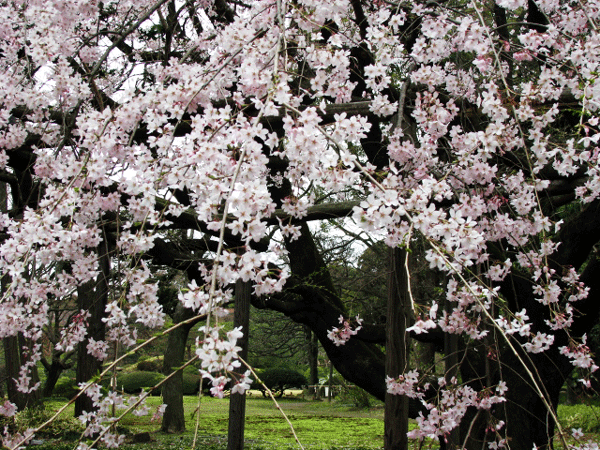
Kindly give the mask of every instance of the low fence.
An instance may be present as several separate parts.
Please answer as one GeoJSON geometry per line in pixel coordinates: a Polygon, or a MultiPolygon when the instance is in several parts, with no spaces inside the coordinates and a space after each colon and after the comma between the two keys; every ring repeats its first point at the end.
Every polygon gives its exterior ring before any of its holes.
{"type": "MultiPolygon", "coordinates": [[[[329,385],[311,385],[307,387],[305,395],[316,397],[325,398],[329,397],[329,385]]],[[[340,394],[343,390],[354,387],[350,385],[331,385],[331,397],[335,397],[340,394]]]]}

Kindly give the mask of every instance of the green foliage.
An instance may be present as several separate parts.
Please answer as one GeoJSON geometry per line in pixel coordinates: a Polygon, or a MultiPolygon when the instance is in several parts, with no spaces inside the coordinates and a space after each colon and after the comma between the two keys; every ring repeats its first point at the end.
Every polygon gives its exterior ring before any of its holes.
{"type": "MultiPolygon", "coordinates": [[[[331,378],[331,384],[334,385],[342,385],[344,384],[344,380],[339,373],[335,372],[333,376],[331,378]]],[[[330,383],[329,373],[325,378],[320,384],[325,385],[329,385],[330,383]]]]}
{"type": "Polygon", "coordinates": [[[149,358],[151,359],[146,359],[137,363],[137,370],[140,371],[159,372],[162,370],[163,362],[162,358],[149,358]]]}
{"type": "Polygon", "coordinates": [[[357,386],[343,386],[338,399],[339,403],[348,404],[358,408],[370,408],[374,402],[379,401],[363,389],[357,386]]]}
{"type": "MultiPolygon", "coordinates": [[[[318,377],[320,381],[321,382],[327,378],[329,374],[329,368],[322,365],[317,366],[318,377]]],[[[303,372],[303,374],[306,378],[308,380],[310,376],[310,367],[307,367],[303,372]]]]}
{"type": "Polygon", "coordinates": [[[195,373],[191,373],[184,370],[183,375],[183,395],[194,395],[198,394],[200,385],[200,376],[196,369],[195,373]]]}
{"type": "MultiPolygon", "coordinates": [[[[285,368],[270,368],[264,370],[259,376],[263,383],[277,396],[282,396],[285,390],[285,389],[298,388],[308,385],[307,379],[301,374],[294,370],[285,368]]],[[[263,395],[266,395],[266,391],[262,385],[256,383],[256,388],[263,392],[263,395]]]]}
{"type": "Polygon", "coordinates": [[[595,433],[600,432],[600,407],[581,404],[576,405],[559,405],[557,411],[559,421],[562,427],[568,430],[572,428],[578,429],[579,428],[586,433],[595,433]]]}
{"type": "Polygon", "coordinates": [[[267,368],[287,364],[297,365],[303,363],[306,355],[306,336],[302,325],[296,323],[282,314],[272,310],[252,308],[250,316],[250,333],[252,337],[249,342],[249,361],[254,368],[267,368]]]}
{"type": "MultiPolygon", "coordinates": [[[[35,435],[39,438],[78,438],[81,434],[84,428],[81,422],[72,416],[63,414],[44,427],[40,432],[35,435]]],[[[36,428],[50,419],[54,413],[53,411],[42,407],[26,408],[17,414],[14,419],[14,423],[16,431],[23,432],[29,428],[36,428]]]]}
{"type": "Polygon", "coordinates": [[[146,390],[154,386],[166,377],[162,374],[157,372],[143,371],[135,371],[135,372],[120,374],[117,378],[117,389],[122,390],[126,393],[132,394],[136,394],[140,392],[140,390],[146,390]]]}
{"type": "Polygon", "coordinates": [[[57,397],[63,397],[69,399],[73,398],[79,391],[77,384],[74,378],[68,377],[60,377],[55,385],[54,390],[53,388],[52,396],[57,397]]]}
{"type": "Polygon", "coordinates": [[[67,441],[49,441],[43,443],[40,445],[36,445],[35,448],[37,450],[73,450],[74,447],[73,442],[67,441]]]}

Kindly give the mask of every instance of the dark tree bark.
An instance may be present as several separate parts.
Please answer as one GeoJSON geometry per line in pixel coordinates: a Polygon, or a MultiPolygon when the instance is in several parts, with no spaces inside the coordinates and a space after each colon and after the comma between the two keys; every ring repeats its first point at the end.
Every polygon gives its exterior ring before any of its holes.
{"type": "MultiPolygon", "coordinates": [[[[20,334],[17,336],[7,337],[3,339],[3,343],[5,359],[5,364],[6,390],[9,400],[16,405],[19,411],[32,406],[38,405],[40,400],[40,389],[29,393],[20,392],[17,388],[16,381],[19,377],[20,368],[27,360],[26,349],[30,343],[20,334]]],[[[0,211],[5,212],[8,210],[8,194],[7,183],[0,181],[0,211]]],[[[31,373],[31,384],[33,385],[39,381],[38,370],[34,367],[31,373]]],[[[0,282],[0,289],[3,294],[5,287],[7,280],[7,275],[2,275],[0,282]]],[[[14,197],[19,190],[16,188],[13,192],[14,197]]]]}
{"type": "MultiPolygon", "coordinates": [[[[161,431],[168,433],[180,433],[185,431],[185,420],[183,402],[183,374],[182,370],[178,370],[175,374],[162,385],[162,392],[163,402],[167,405],[162,418],[161,427],[161,431]]],[[[169,375],[176,369],[184,364],[186,346],[190,330],[201,318],[199,316],[198,320],[193,320],[173,330],[169,335],[163,361],[163,374],[169,375]]],[[[175,324],[192,319],[195,315],[194,311],[178,303],[172,315],[172,319],[175,324]]]]}
{"type": "MultiPolygon", "coordinates": [[[[487,363],[490,370],[488,377],[494,384],[501,378],[507,383],[506,402],[495,407],[490,411],[493,415],[506,422],[506,434],[512,448],[530,448],[534,442],[539,449],[551,449],[555,427],[555,422],[548,408],[556,409],[561,388],[573,370],[573,365],[558,351],[561,346],[568,345],[569,337],[563,331],[551,331],[544,321],[550,320],[548,307],[537,301],[533,292],[533,284],[530,278],[514,272],[504,281],[501,292],[513,311],[519,311],[524,307],[533,325],[532,331],[551,333],[555,337],[553,345],[545,352],[538,354],[525,353],[517,344],[518,355],[502,341],[498,341],[497,357],[487,363]]],[[[597,322],[600,306],[597,301],[600,291],[600,262],[593,246],[600,240],[600,201],[594,201],[564,224],[556,240],[563,243],[552,256],[552,267],[560,274],[565,266],[579,269],[587,263],[579,279],[590,289],[588,297],[573,304],[581,314],[575,316],[570,332],[572,337],[579,337],[588,332],[597,322]]],[[[463,380],[476,380],[472,386],[477,389],[485,387],[482,381],[486,376],[486,348],[482,346],[475,351],[470,351],[460,367],[463,380]]],[[[487,424],[485,415],[471,411],[465,421],[466,425],[461,428],[461,439],[468,439],[467,448],[479,447],[491,437],[486,434],[487,424]]]]}
{"type": "MultiPolygon", "coordinates": [[[[8,399],[17,406],[18,410],[21,411],[26,408],[37,406],[40,404],[41,396],[41,390],[37,389],[29,393],[25,393],[18,390],[16,380],[19,380],[19,373],[21,366],[27,362],[28,358],[27,350],[31,343],[20,334],[16,336],[4,338],[4,346],[7,382],[7,391],[8,399]]],[[[30,386],[35,385],[39,380],[37,368],[35,366],[30,372],[31,379],[30,386]]]]}
{"type": "MultiPolygon", "coordinates": [[[[386,330],[386,361],[385,365],[386,375],[395,378],[404,373],[408,366],[408,337],[406,332],[407,324],[410,318],[410,302],[408,290],[408,278],[405,267],[405,261],[406,251],[399,248],[389,248],[388,298],[387,303],[386,330]]],[[[386,392],[385,399],[384,434],[384,450],[404,450],[408,448],[408,410],[409,404],[408,397],[391,394],[386,392]]]]}
{"type": "MultiPolygon", "coordinates": [[[[110,269],[110,262],[108,248],[108,243],[105,238],[100,244],[98,250],[100,272],[95,280],[91,280],[78,287],[78,307],[82,310],[89,312],[89,316],[86,339],[79,344],[77,351],[76,383],[85,383],[101,372],[102,362],[88,353],[87,348],[89,337],[97,340],[105,340],[105,324],[102,320],[105,315],[109,287],[108,280],[110,269]]],[[[79,416],[84,412],[92,412],[95,408],[92,400],[84,393],[75,400],[75,417],[79,416]]]]}
{"type": "MultiPolygon", "coordinates": [[[[318,351],[319,353],[318,344],[319,346],[318,340],[316,336],[311,330],[308,326],[304,325],[304,328],[306,337],[309,371],[309,378],[308,382],[310,386],[314,386],[318,386],[319,382],[318,365],[318,351]]],[[[315,387],[313,394],[315,399],[319,399],[320,395],[319,388],[315,387]]]]}
{"type": "MultiPolygon", "coordinates": [[[[166,311],[171,317],[175,324],[187,322],[169,333],[163,361],[163,374],[168,376],[176,369],[183,366],[189,333],[192,327],[200,321],[205,319],[205,316],[197,316],[193,310],[183,306],[176,296],[169,293],[167,288],[160,301],[166,311]]],[[[163,401],[167,406],[163,415],[161,425],[161,431],[169,433],[179,433],[185,431],[185,422],[183,402],[183,373],[180,369],[169,379],[163,383],[162,388],[163,401]]],[[[198,269],[198,265],[191,262],[193,258],[182,252],[178,245],[168,243],[161,239],[156,239],[154,248],[148,253],[152,256],[154,264],[167,265],[173,268],[185,271],[189,280],[198,280],[202,278],[198,269]]],[[[206,242],[202,240],[198,242],[190,240],[184,237],[183,246],[192,248],[199,253],[196,257],[200,258],[205,250],[206,242]]]]}
{"type": "MultiPolygon", "coordinates": [[[[309,325],[329,356],[343,376],[380,398],[385,397],[383,354],[376,344],[383,343],[370,333],[361,333],[344,346],[336,347],[327,337],[327,331],[337,324],[337,317],[345,311],[327,273],[327,268],[315,250],[307,227],[303,224],[303,234],[297,243],[287,243],[295,282],[289,295],[269,300],[266,306],[284,312],[294,320],[309,325]]],[[[529,375],[523,371],[521,362],[505,348],[500,348],[498,355],[505,366],[503,376],[509,383],[509,407],[528,412],[510,417],[509,435],[514,441],[510,444],[519,448],[530,448],[534,438],[548,441],[550,422],[539,419],[539,393],[533,392],[527,380],[529,375]]],[[[588,257],[600,229],[598,218],[582,215],[576,225],[564,227],[573,234],[563,241],[556,258],[556,269],[569,265],[579,268],[588,257]]],[[[30,150],[33,143],[38,144],[39,137],[32,137],[25,148],[9,152],[9,165],[15,169],[16,189],[10,190],[16,210],[26,204],[35,207],[38,193],[34,186],[31,166],[36,155],[30,150]]],[[[546,389],[549,401],[554,401],[558,384],[571,368],[565,358],[555,354],[555,349],[545,355],[539,356],[522,355],[546,389]],[[549,357],[556,358],[551,364],[549,357]]],[[[535,301],[529,284],[515,276],[508,279],[502,295],[515,311],[527,307],[536,327],[543,331],[546,315],[535,301]],[[512,292],[513,286],[520,286],[519,292],[512,292]]],[[[387,149],[382,137],[383,121],[369,113],[368,102],[360,102],[371,125],[367,137],[362,142],[365,153],[376,168],[383,168],[387,163],[387,149]]],[[[373,63],[373,58],[364,44],[353,55],[353,80],[358,83],[354,92],[358,99],[369,93],[364,82],[364,67],[373,63]]],[[[397,37],[409,54],[420,31],[420,18],[411,12],[397,37]]],[[[575,306],[587,316],[577,319],[573,335],[579,336],[590,329],[589,321],[597,319],[598,306],[586,301],[575,306]]],[[[528,0],[527,19],[531,28],[544,31],[547,21],[533,0],[528,0]]],[[[485,361],[474,357],[460,367],[465,376],[470,370],[477,380],[488,374],[485,361]]],[[[362,37],[366,37],[368,24],[363,8],[367,3],[360,0],[351,0],[356,22],[362,37]]],[[[224,0],[218,0],[215,7],[218,20],[231,23],[236,12],[224,0]]],[[[186,212],[178,221],[174,218],[175,227],[206,230],[206,224],[200,224],[186,212]]],[[[53,111],[56,122],[62,126],[68,123],[69,133],[74,132],[76,112],[71,120],[59,111],[53,111]]],[[[84,285],[81,289],[81,297],[91,301],[100,302],[98,292],[84,285]]],[[[184,116],[172,132],[180,136],[189,131],[191,121],[184,116]]],[[[148,127],[142,122],[132,138],[137,142],[148,139],[148,127]]],[[[593,260],[585,271],[594,270],[587,279],[591,287],[598,278],[598,268],[593,260]]],[[[280,129],[281,116],[262,118],[273,129],[280,129]]],[[[126,48],[123,36],[112,42],[126,54],[134,53],[126,48]]],[[[495,11],[499,31],[506,22],[501,16],[503,11],[495,11]]],[[[111,104],[105,94],[101,94],[102,102],[116,110],[118,106],[111,104]]],[[[554,347],[565,344],[567,338],[559,334],[554,347]]],[[[80,356],[81,373],[87,371],[85,356],[80,356]]],[[[86,380],[97,371],[93,369],[81,377],[86,380]]],[[[475,426],[472,435],[480,439],[482,435],[475,426]]],[[[169,45],[165,45],[164,58],[170,53],[169,45]]],[[[10,355],[16,362],[17,358],[11,345],[10,355]]],[[[597,295],[599,288],[593,288],[590,297],[597,295]]],[[[470,115],[469,120],[476,119],[476,114],[463,113],[470,115]]],[[[327,112],[331,112],[334,105],[327,105],[327,112]]],[[[102,324],[94,316],[92,322],[102,324]]],[[[176,28],[168,27],[171,34],[176,28]]],[[[398,96],[390,95],[393,102],[398,96]]],[[[407,108],[406,119],[411,115],[407,108]]]]}
{"type": "Polygon", "coordinates": [[[347,380],[366,390],[381,400],[385,397],[384,373],[385,363],[384,353],[375,345],[358,338],[351,339],[342,346],[336,346],[327,336],[329,330],[339,325],[339,315],[347,315],[343,304],[336,293],[331,277],[306,224],[301,224],[301,237],[294,241],[286,241],[286,247],[290,255],[290,263],[293,279],[289,281],[289,289],[280,296],[274,296],[264,301],[253,298],[254,306],[261,308],[267,307],[282,312],[297,322],[308,325],[316,336],[324,350],[340,374],[347,380]]]}
{"type": "Polygon", "coordinates": [[[60,376],[64,370],[70,369],[75,362],[72,357],[76,354],[75,350],[65,352],[61,350],[57,350],[56,345],[58,341],[58,332],[65,320],[71,320],[74,314],[65,315],[59,308],[53,311],[53,317],[49,320],[49,324],[46,332],[47,337],[52,346],[50,361],[42,354],[41,362],[46,373],[46,378],[43,389],[43,397],[50,397],[60,376]]]}
{"type": "MultiPolygon", "coordinates": [[[[381,399],[385,396],[385,375],[383,354],[377,347],[373,332],[367,327],[342,346],[336,347],[327,337],[327,330],[338,325],[337,319],[345,310],[336,294],[325,265],[317,252],[307,227],[303,225],[301,237],[296,241],[286,243],[293,276],[289,281],[287,292],[261,303],[257,299],[257,307],[266,307],[283,312],[297,322],[306,324],[317,336],[328,356],[342,376],[381,399]]],[[[532,388],[532,381],[521,361],[526,361],[527,369],[534,374],[549,404],[556,407],[561,386],[572,370],[571,363],[556,350],[567,343],[566,334],[558,332],[551,351],[538,355],[520,353],[521,362],[501,340],[497,341],[496,360],[486,362],[484,358],[489,349],[484,346],[469,351],[465,358],[453,359],[451,355],[458,347],[453,343],[446,348],[449,354],[448,369],[459,370],[463,380],[476,379],[473,387],[479,390],[494,385],[502,377],[508,385],[507,402],[496,406],[490,413],[507,423],[506,428],[507,437],[515,448],[530,448],[534,443],[542,448],[550,446],[554,423],[538,391],[532,388]]],[[[577,302],[574,306],[585,315],[577,316],[571,330],[574,337],[589,331],[596,322],[600,305],[595,300],[600,293],[600,263],[592,253],[594,244],[600,240],[600,202],[594,202],[565,225],[557,239],[564,242],[553,256],[557,272],[570,265],[576,268],[588,263],[580,278],[591,290],[587,300],[577,302]]],[[[501,292],[513,312],[527,309],[535,331],[547,331],[544,321],[548,318],[547,308],[535,300],[532,283],[520,274],[516,273],[506,279],[501,292]]],[[[459,434],[451,439],[461,446],[468,434],[467,448],[478,448],[492,437],[486,434],[489,416],[472,410],[462,423],[459,434]]],[[[424,339],[436,338],[436,346],[444,348],[436,333],[428,333],[424,339]]],[[[410,415],[414,417],[419,411],[418,406],[410,402],[410,415]]]]}
{"type": "Polygon", "coordinates": [[[56,384],[60,377],[63,371],[71,367],[71,364],[67,364],[63,361],[71,357],[67,354],[62,360],[61,357],[62,353],[56,352],[55,354],[53,351],[52,359],[50,363],[42,361],[45,367],[46,371],[46,379],[44,383],[43,392],[42,396],[46,398],[51,396],[56,384]]]}
{"type": "MultiPolygon", "coordinates": [[[[249,337],[248,335],[249,325],[251,292],[252,286],[250,282],[245,282],[238,280],[235,287],[234,327],[242,327],[243,337],[238,340],[237,344],[241,349],[239,352],[240,357],[247,362],[249,337]]],[[[244,446],[245,413],[246,407],[246,394],[234,393],[230,395],[229,412],[229,418],[227,450],[243,450],[244,446]]],[[[244,372],[246,368],[242,366],[239,372],[244,372]]]]}
{"type": "MultiPolygon", "coordinates": [[[[458,340],[458,335],[446,333],[444,336],[444,371],[445,369],[444,377],[447,383],[452,383],[452,379],[459,373],[458,340]]],[[[460,426],[450,431],[445,438],[446,443],[449,450],[460,448],[460,426]]],[[[445,305],[446,312],[450,314],[455,305],[446,300],[445,305]]]]}
{"type": "MultiPolygon", "coordinates": [[[[297,241],[286,242],[292,274],[283,293],[264,299],[252,298],[253,304],[259,308],[267,308],[282,312],[295,321],[307,325],[318,339],[329,358],[344,377],[381,400],[385,399],[385,358],[380,346],[385,343],[385,337],[379,328],[368,325],[343,346],[336,347],[327,337],[328,330],[338,325],[338,317],[346,312],[334,286],[327,267],[320,255],[306,224],[301,224],[301,235],[297,241]]],[[[481,347],[458,359],[463,380],[488,378],[484,384],[472,384],[477,389],[494,386],[501,377],[508,383],[507,403],[496,407],[491,413],[507,422],[507,436],[517,448],[530,448],[534,442],[539,446],[549,445],[553,422],[544,414],[545,409],[538,392],[532,389],[521,363],[499,340],[496,344],[497,363],[485,362],[481,355],[487,355],[489,348],[481,347]],[[503,364],[501,373],[498,364],[503,364]]],[[[592,248],[600,239],[600,201],[591,203],[563,227],[557,241],[564,242],[552,257],[555,270],[559,273],[568,265],[578,269],[588,263],[580,279],[592,288],[589,298],[574,305],[582,314],[576,317],[571,333],[575,337],[589,331],[596,321],[600,304],[593,301],[600,291],[600,269],[592,248]]],[[[567,343],[566,336],[559,332],[552,350],[544,355],[523,355],[530,371],[537,373],[549,403],[554,406],[561,384],[573,369],[568,361],[554,350],[567,343]]],[[[545,331],[544,320],[548,319],[547,308],[537,302],[527,275],[516,273],[506,278],[500,293],[513,313],[526,307],[535,331],[545,331]]],[[[479,446],[490,439],[486,434],[487,416],[474,412],[462,423],[459,439],[452,438],[452,442],[462,444],[469,433],[469,445],[479,446]]],[[[437,348],[443,349],[444,335],[436,329],[417,338],[435,344],[437,348]]],[[[409,414],[413,417],[420,411],[427,414],[418,403],[411,400],[409,414]]],[[[456,367],[457,362],[448,362],[450,367],[456,367]]]]}

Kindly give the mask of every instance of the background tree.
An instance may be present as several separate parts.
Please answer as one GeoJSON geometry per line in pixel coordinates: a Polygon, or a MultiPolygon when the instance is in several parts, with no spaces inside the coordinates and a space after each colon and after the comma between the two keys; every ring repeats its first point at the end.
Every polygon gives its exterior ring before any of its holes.
{"type": "Polygon", "coordinates": [[[60,338],[60,334],[65,325],[72,322],[75,316],[80,311],[73,311],[74,305],[68,306],[69,302],[61,301],[55,305],[49,319],[50,319],[45,333],[48,341],[48,347],[43,353],[40,361],[44,368],[46,375],[42,393],[43,397],[50,397],[58,380],[64,371],[72,368],[75,362],[74,360],[75,348],[67,351],[57,348],[60,338]]]}
{"type": "Polygon", "coordinates": [[[287,366],[294,367],[300,364],[307,364],[308,360],[307,353],[307,338],[303,327],[277,312],[265,309],[253,308],[251,313],[249,358],[253,366],[259,368],[264,368],[276,366],[287,366]]]}

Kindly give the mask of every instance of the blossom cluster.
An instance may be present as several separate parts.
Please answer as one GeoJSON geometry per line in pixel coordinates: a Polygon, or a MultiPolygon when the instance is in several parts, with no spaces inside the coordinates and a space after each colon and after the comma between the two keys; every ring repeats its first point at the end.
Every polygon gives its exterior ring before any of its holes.
{"type": "MultiPolygon", "coordinates": [[[[457,384],[456,379],[451,380],[451,383],[447,385],[444,379],[439,379],[439,385],[445,387],[437,403],[423,402],[428,411],[427,417],[420,413],[417,418],[418,428],[409,432],[408,437],[417,439],[432,438],[446,435],[458,426],[467,411],[467,408],[472,407],[483,410],[490,410],[494,404],[502,403],[506,400],[502,395],[506,389],[505,385],[498,385],[495,390],[485,390],[478,393],[469,386],[457,384]]],[[[503,422],[496,423],[496,430],[502,428],[503,422]]]]}
{"type": "Polygon", "coordinates": [[[583,377],[578,380],[580,382],[587,388],[591,388],[591,374],[599,369],[598,365],[595,362],[592,354],[589,348],[586,344],[587,336],[583,335],[580,344],[571,341],[568,346],[563,346],[559,348],[560,353],[570,359],[572,364],[577,367],[583,370],[583,377]]]}
{"type": "Polygon", "coordinates": [[[349,319],[345,319],[342,314],[339,318],[339,322],[342,326],[341,328],[335,327],[328,331],[327,336],[336,346],[344,345],[352,336],[357,334],[360,329],[362,329],[362,324],[363,320],[358,316],[353,320],[357,325],[353,327],[349,319]]]}
{"type": "Polygon", "coordinates": [[[236,345],[238,341],[243,335],[240,327],[235,328],[225,333],[225,338],[221,337],[219,327],[211,327],[209,330],[205,325],[199,329],[203,333],[203,337],[198,337],[196,344],[197,348],[196,353],[201,361],[201,372],[203,377],[208,379],[212,383],[211,394],[219,398],[223,398],[225,386],[233,379],[232,393],[243,393],[250,388],[252,382],[249,369],[239,376],[237,369],[241,367],[241,362],[237,359],[238,353],[242,349],[236,345]]]}
{"type": "MultiPolygon", "coordinates": [[[[101,386],[94,383],[81,383],[80,387],[83,391],[82,395],[86,395],[92,400],[94,411],[85,411],[77,418],[86,426],[83,436],[99,441],[108,448],[118,448],[125,441],[125,436],[117,434],[114,426],[116,418],[112,416],[113,411],[119,411],[126,410],[130,411],[137,416],[142,416],[146,415],[150,412],[150,408],[145,402],[149,392],[144,393],[139,396],[130,396],[126,398],[121,394],[114,391],[110,391],[105,395],[103,395],[101,386]]],[[[162,415],[167,405],[162,404],[158,406],[155,415],[162,415]]],[[[82,448],[89,448],[88,444],[82,442],[78,445],[82,448]]]]}

